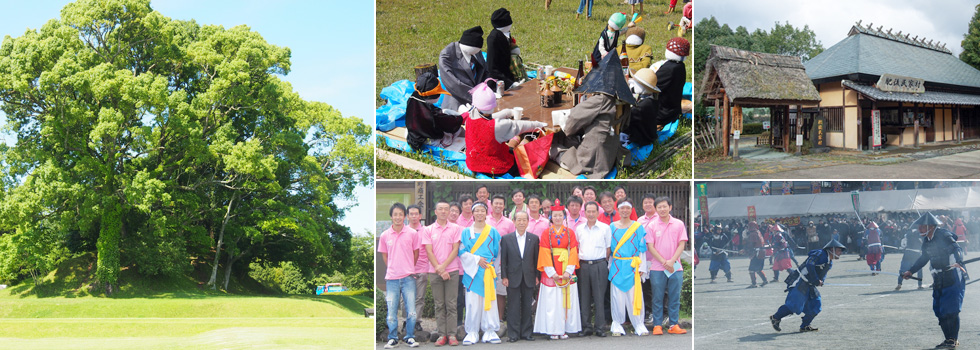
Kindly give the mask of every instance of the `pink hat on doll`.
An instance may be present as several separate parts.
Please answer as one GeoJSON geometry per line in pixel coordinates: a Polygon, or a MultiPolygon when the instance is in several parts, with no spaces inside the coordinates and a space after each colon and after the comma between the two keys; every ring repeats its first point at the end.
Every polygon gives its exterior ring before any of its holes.
{"type": "Polygon", "coordinates": [[[487,82],[492,80],[496,82],[497,81],[489,77],[487,80],[477,85],[469,91],[472,97],[472,105],[480,111],[480,112],[487,113],[493,112],[497,104],[495,93],[487,84],[487,82]]]}

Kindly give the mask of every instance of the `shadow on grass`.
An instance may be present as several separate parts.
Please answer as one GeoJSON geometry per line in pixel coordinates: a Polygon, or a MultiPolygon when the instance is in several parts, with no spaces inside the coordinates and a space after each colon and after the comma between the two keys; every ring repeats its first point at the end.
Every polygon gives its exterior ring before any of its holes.
{"type": "Polygon", "coordinates": [[[368,291],[359,292],[354,295],[291,295],[282,297],[297,300],[303,300],[324,303],[335,306],[359,315],[363,314],[365,308],[374,308],[373,295],[368,291]]]}

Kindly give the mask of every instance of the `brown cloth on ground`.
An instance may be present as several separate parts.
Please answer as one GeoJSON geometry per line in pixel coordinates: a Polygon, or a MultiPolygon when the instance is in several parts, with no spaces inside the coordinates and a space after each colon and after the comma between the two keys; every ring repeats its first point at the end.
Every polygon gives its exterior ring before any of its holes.
{"type": "Polygon", "coordinates": [[[571,110],[564,129],[555,135],[549,157],[563,165],[572,173],[576,175],[584,174],[587,178],[596,179],[604,178],[614,167],[621,152],[618,138],[609,134],[616,112],[616,98],[603,94],[593,94],[571,110]]]}

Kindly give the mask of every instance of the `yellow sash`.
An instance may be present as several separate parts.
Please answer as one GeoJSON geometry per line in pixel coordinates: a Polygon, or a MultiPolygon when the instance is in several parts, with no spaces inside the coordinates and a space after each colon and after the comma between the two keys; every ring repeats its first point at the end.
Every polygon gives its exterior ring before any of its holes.
{"type": "Polygon", "coordinates": [[[621,260],[631,260],[630,266],[634,269],[634,286],[633,315],[640,315],[642,308],[642,287],[639,268],[641,264],[641,259],[639,256],[629,257],[620,257],[615,255],[626,242],[630,240],[635,232],[641,225],[635,221],[634,222],[619,241],[613,253],[613,258],[621,260]]]}
{"type": "MultiPolygon", "coordinates": [[[[491,302],[496,300],[495,285],[496,272],[491,260],[487,262],[489,266],[485,269],[484,280],[484,297],[485,301],[484,310],[487,311],[491,309],[491,302]]],[[[483,229],[475,244],[470,251],[471,254],[475,254],[477,250],[481,247],[486,240],[488,238],[491,226],[489,224],[485,224],[483,229]]]]}
{"type": "MultiPolygon", "coordinates": [[[[563,264],[563,271],[556,271],[556,275],[563,276],[564,270],[567,266],[569,250],[565,248],[552,248],[553,255],[557,256],[557,260],[563,264]]],[[[570,309],[571,305],[570,296],[567,289],[569,288],[571,280],[565,281],[565,285],[558,285],[556,282],[556,286],[560,288],[563,294],[563,306],[566,311],[570,309]]],[[[559,277],[560,281],[564,278],[559,277]]]]}

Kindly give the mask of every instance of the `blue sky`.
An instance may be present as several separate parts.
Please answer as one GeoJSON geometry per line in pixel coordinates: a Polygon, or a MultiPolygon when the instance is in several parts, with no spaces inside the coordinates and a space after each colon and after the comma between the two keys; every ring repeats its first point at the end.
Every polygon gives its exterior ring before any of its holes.
{"type": "MultiPolygon", "coordinates": [[[[194,19],[200,24],[220,24],[227,28],[242,24],[261,34],[268,43],[291,48],[292,71],[285,78],[304,99],[329,103],[347,116],[355,116],[373,124],[374,102],[374,41],[374,1],[294,1],[284,0],[276,1],[240,0],[236,1],[196,0],[157,0],[150,3],[152,7],[167,17],[185,20],[194,19]]],[[[19,37],[28,29],[40,28],[47,20],[59,17],[61,8],[72,1],[14,1],[2,0],[0,6],[0,37],[19,37]]],[[[343,221],[355,233],[362,233],[366,230],[374,230],[374,188],[359,188],[355,194],[359,200],[343,221]]],[[[10,135],[2,135],[1,141],[12,145],[15,139],[10,135]]],[[[0,111],[0,126],[7,122],[0,111]]]]}

